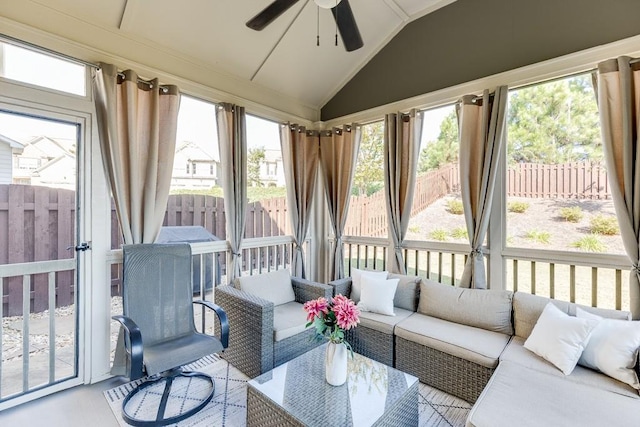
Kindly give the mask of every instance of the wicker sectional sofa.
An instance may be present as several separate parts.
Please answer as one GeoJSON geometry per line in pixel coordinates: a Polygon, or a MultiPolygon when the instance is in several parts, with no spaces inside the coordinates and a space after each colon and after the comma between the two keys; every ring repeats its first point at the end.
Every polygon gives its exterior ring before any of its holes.
{"type": "MultiPolygon", "coordinates": [[[[386,316],[363,312],[360,325],[349,333],[348,339],[356,351],[418,377],[420,381],[459,397],[474,404],[466,423],[468,427],[531,426],[571,426],[640,425],[640,398],[637,390],[626,384],[590,369],[578,365],[570,375],[565,375],[553,365],[523,347],[549,299],[520,292],[461,289],[414,277],[406,276],[401,278],[394,302],[396,316],[386,316]],[[414,290],[415,310],[397,306],[398,301],[409,301],[414,290]]],[[[620,311],[599,309],[553,300],[554,304],[566,314],[575,315],[577,307],[605,318],[630,320],[630,313],[620,311]]],[[[351,297],[352,279],[348,278],[328,283],[338,292],[351,297]]]]}

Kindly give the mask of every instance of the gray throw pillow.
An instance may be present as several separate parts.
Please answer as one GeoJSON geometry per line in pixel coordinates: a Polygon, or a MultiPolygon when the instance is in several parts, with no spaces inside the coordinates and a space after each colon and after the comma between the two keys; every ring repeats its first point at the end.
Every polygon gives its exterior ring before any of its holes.
{"type": "Polygon", "coordinates": [[[390,273],[387,279],[400,279],[394,297],[394,306],[400,308],[412,311],[416,311],[417,310],[421,278],[420,277],[390,273]]]}

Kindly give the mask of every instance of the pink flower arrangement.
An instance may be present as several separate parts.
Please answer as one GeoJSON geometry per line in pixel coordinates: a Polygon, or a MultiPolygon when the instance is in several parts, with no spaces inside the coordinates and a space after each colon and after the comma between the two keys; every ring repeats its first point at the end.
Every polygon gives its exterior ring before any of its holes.
{"type": "Polygon", "coordinates": [[[329,301],[323,297],[309,301],[304,304],[304,308],[307,313],[307,327],[314,325],[316,329],[316,333],[318,337],[327,337],[331,342],[348,344],[344,340],[346,330],[356,327],[359,322],[360,311],[353,301],[339,293],[329,301]]]}

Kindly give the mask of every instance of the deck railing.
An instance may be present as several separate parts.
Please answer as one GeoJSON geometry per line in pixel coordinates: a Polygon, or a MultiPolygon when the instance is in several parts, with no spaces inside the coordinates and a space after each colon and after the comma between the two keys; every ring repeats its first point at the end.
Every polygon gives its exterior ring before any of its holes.
{"type": "MultiPolygon", "coordinates": [[[[508,248],[503,254],[506,280],[504,287],[510,290],[524,292],[601,308],[629,310],[628,279],[629,273],[628,258],[623,255],[508,248]]],[[[465,245],[436,242],[412,241],[404,241],[403,248],[407,273],[451,285],[459,283],[469,251],[465,245]]],[[[346,274],[350,276],[351,268],[386,270],[388,263],[388,239],[348,236],[343,238],[346,274]]],[[[491,251],[485,250],[485,261],[489,283],[497,283],[496,279],[491,280],[492,276],[502,277],[503,272],[492,272],[488,268],[491,251]]]]}
{"type": "MultiPolygon", "coordinates": [[[[15,331],[11,340],[4,341],[9,332],[4,330],[4,322],[0,322],[0,392],[0,402],[9,396],[21,394],[74,377],[77,373],[77,363],[74,351],[68,352],[59,351],[60,321],[55,314],[57,277],[63,272],[73,277],[76,267],[76,259],[66,259],[54,261],[46,261],[0,265],[0,290],[12,279],[20,278],[22,289],[22,312],[27,314],[14,318],[15,331]],[[48,295],[47,320],[44,331],[31,332],[31,294],[35,292],[48,295]],[[35,375],[30,364],[35,353],[48,353],[46,360],[38,360],[35,375]],[[47,367],[43,369],[42,363],[47,363],[47,367]],[[34,280],[44,276],[45,280],[34,280]],[[21,375],[17,374],[21,369],[21,375]]],[[[75,349],[76,336],[74,327],[71,346],[75,349]]],[[[0,320],[3,319],[3,305],[0,303],[0,320]]]]}

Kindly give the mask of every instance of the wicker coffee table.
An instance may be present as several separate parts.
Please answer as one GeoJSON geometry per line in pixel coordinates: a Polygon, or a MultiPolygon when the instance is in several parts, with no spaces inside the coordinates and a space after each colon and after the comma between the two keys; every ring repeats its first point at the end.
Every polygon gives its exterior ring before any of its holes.
{"type": "Polygon", "coordinates": [[[348,379],[344,385],[336,387],[329,385],[325,379],[324,364],[325,344],[310,351],[249,381],[247,393],[247,426],[418,426],[418,379],[412,376],[361,355],[355,354],[353,359],[349,358],[348,379]]]}

